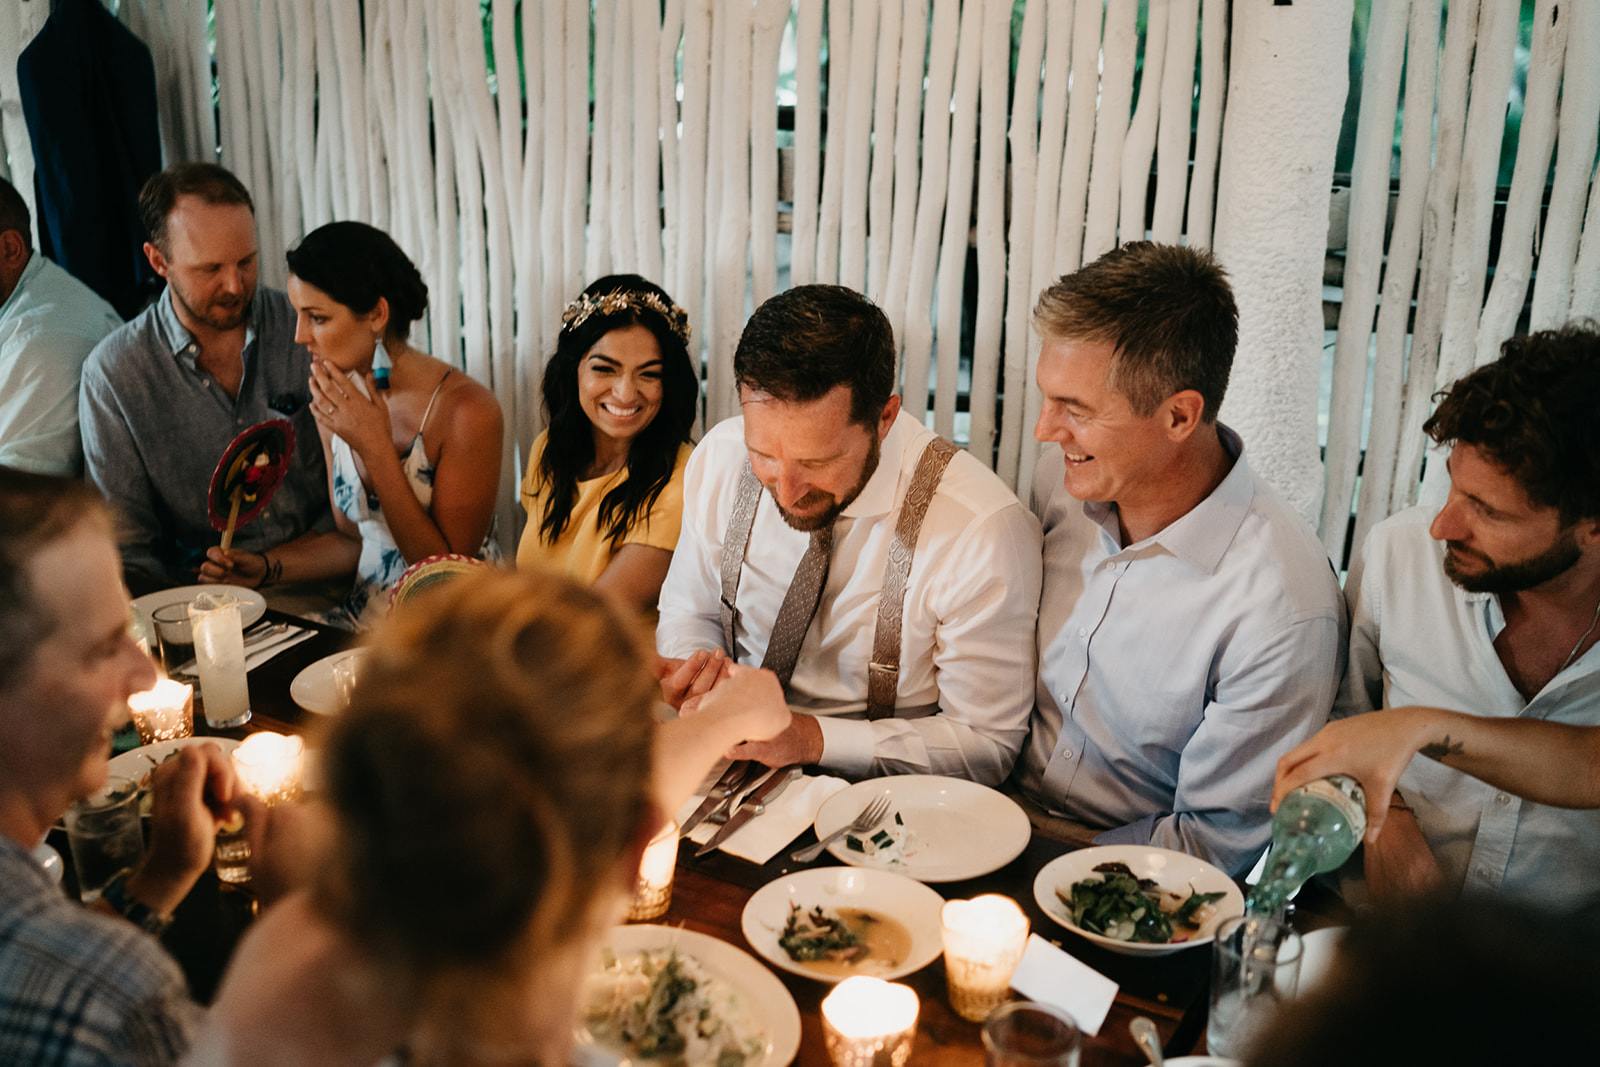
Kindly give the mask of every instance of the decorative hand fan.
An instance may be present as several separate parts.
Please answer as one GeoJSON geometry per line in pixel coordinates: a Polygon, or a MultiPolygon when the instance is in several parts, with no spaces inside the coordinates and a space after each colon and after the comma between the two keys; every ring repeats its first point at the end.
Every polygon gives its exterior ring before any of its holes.
{"type": "Polygon", "coordinates": [[[209,520],[215,529],[223,532],[220,548],[229,550],[235,530],[253,520],[264,508],[286,475],[294,450],[293,426],[285,419],[274,419],[247,428],[232,441],[219,461],[211,479],[208,495],[209,520]]]}
{"type": "Polygon", "coordinates": [[[458,554],[440,554],[422,559],[408,568],[391,590],[389,600],[391,610],[399,605],[412,599],[427,589],[441,583],[491,565],[482,560],[458,554]]]}

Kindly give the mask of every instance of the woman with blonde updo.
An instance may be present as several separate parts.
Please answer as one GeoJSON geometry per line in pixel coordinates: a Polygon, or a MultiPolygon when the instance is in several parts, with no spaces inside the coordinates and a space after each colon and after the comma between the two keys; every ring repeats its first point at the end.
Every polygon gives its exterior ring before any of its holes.
{"type": "Polygon", "coordinates": [[[377,635],[352,702],[321,741],[328,829],[313,885],[271,909],[241,945],[197,1051],[198,1062],[371,1065],[400,1050],[407,1064],[569,1063],[578,990],[602,934],[622,916],[644,845],[725,750],[742,739],[772,737],[787,725],[788,713],[750,710],[783,702],[772,673],[736,666],[690,717],[656,728],[653,708],[659,697],[648,633],[584,587],[555,575],[495,572],[463,578],[399,609],[377,635]]]}

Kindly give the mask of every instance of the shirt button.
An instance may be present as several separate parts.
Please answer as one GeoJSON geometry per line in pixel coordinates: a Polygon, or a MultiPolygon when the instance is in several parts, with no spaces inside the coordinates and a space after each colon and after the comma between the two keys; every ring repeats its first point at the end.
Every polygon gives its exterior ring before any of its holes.
{"type": "Polygon", "coordinates": [[[1066,760],[1070,760],[1074,758],[1075,754],[1070,748],[1062,750],[1062,758],[1066,760]]]}
{"type": "Polygon", "coordinates": [[[1078,635],[1081,637],[1087,636],[1088,632],[1087,628],[1079,628],[1078,635]]]}
{"type": "Polygon", "coordinates": [[[1476,871],[1477,876],[1484,879],[1488,879],[1492,873],[1486,866],[1479,866],[1476,871]]]}
{"type": "Polygon", "coordinates": [[[1070,702],[1070,694],[1064,692],[1059,695],[1059,700],[1062,706],[1067,706],[1070,702]]]}
{"type": "Polygon", "coordinates": [[[1495,801],[1496,803],[1503,806],[1509,804],[1511,800],[1510,795],[1504,792],[1496,794],[1495,801]]]}
{"type": "Polygon", "coordinates": [[[1117,566],[1116,562],[1112,561],[1107,561],[1104,568],[1107,571],[1115,571],[1117,566]]]}

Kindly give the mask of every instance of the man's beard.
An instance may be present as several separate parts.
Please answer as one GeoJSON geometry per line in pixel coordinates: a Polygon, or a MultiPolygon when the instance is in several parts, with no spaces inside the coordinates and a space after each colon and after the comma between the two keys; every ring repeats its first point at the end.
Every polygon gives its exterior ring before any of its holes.
{"type": "Polygon", "coordinates": [[[253,302],[254,290],[244,294],[236,305],[220,305],[214,301],[202,309],[195,306],[184,292],[169,279],[169,286],[175,300],[192,319],[213,330],[224,331],[236,329],[248,319],[253,302]]]}
{"type": "Polygon", "coordinates": [[[1536,555],[1516,562],[1496,565],[1484,555],[1474,553],[1476,558],[1488,564],[1487,569],[1474,573],[1464,573],[1455,556],[1447,551],[1444,561],[1444,570],[1451,581],[1467,592],[1505,594],[1523,591],[1544,584],[1569,570],[1581,557],[1574,530],[1570,526],[1560,534],[1551,546],[1536,555]]]}
{"type": "MultiPolygon", "coordinates": [[[[878,467],[881,456],[881,445],[876,433],[870,433],[869,448],[859,480],[843,497],[824,510],[813,515],[796,515],[774,500],[781,516],[790,527],[800,532],[812,532],[832,525],[845,508],[857,498],[878,467]]],[[[832,500],[831,496],[821,490],[814,489],[803,496],[796,504],[821,503],[823,499],[832,500]]]]}

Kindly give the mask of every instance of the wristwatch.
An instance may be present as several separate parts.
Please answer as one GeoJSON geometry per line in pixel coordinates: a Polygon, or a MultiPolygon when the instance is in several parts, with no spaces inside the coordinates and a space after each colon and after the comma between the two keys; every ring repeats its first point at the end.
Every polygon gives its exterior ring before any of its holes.
{"type": "Polygon", "coordinates": [[[131,869],[124,869],[116,874],[101,892],[101,899],[121,916],[153,936],[160,937],[172,923],[174,916],[160,914],[128,894],[125,882],[131,869]]]}

